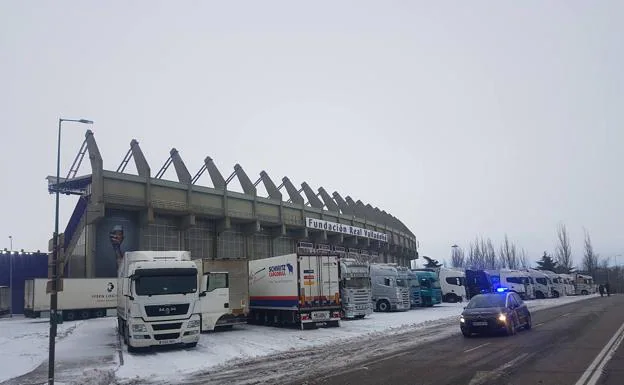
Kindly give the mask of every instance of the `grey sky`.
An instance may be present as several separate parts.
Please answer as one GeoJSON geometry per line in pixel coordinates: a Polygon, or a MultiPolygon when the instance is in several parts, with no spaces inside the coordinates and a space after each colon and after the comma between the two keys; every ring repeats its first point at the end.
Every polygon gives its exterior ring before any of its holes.
{"type": "MultiPolygon", "coordinates": [[[[380,207],[400,218],[419,238],[422,254],[448,259],[453,242],[465,247],[477,235],[489,236],[498,243],[506,232],[536,260],[543,250],[554,250],[556,224],[562,220],[570,229],[576,263],[582,256],[582,227],[589,229],[597,252],[605,256],[624,254],[624,183],[622,179],[624,132],[624,56],[622,47],[624,3],[620,1],[363,2],[243,2],[67,1],[47,2],[3,1],[0,5],[0,122],[4,145],[0,178],[4,182],[1,229],[6,247],[11,233],[16,248],[44,250],[53,230],[54,197],[47,194],[45,176],[54,173],[57,117],[94,119],[93,129],[107,169],[116,169],[133,138],[138,138],[154,173],[162,166],[171,147],[176,147],[193,174],[208,154],[226,175],[239,162],[253,179],[264,168],[275,181],[287,174],[296,185],[304,181],[380,207]]],[[[64,128],[62,155],[65,174],[89,127],[69,124],[64,128]]],[[[62,197],[63,229],[76,198],[62,197]]],[[[80,173],[91,172],[86,161],[80,173]]],[[[199,183],[211,186],[207,175],[199,183]]]]}

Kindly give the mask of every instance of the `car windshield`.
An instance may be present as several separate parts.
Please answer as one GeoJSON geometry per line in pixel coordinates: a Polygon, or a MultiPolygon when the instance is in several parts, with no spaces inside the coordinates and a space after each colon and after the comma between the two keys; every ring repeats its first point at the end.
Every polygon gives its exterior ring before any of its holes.
{"type": "Polygon", "coordinates": [[[505,295],[499,295],[493,294],[495,295],[478,295],[472,298],[470,302],[468,303],[467,308],[482,308],[501,307],[505,306],[505,295]]]}
{"type": "Polygon", "coordinates": [[[405,287],[409,286],[407,284],[407,280],[403,279],[397,279],[396,282],[397,286],[400,287],[405,287]]]}
{"type": "Polygon", "coordinates": [[[195,293],[197,290],[197,277],[190,275],[170,275],[166,276],[140,276],[135,279],[135,285],[136,295],[142,296],[195,293]]]}
{"type": "Polygon", "coordinates": [[[357,277],[353,278],[346,278],[345,281],[345,287],[348,288],[353,288],[358,289],[369,288],[370,286],[370,282],[369,278],[365,277],[357,277]]]}

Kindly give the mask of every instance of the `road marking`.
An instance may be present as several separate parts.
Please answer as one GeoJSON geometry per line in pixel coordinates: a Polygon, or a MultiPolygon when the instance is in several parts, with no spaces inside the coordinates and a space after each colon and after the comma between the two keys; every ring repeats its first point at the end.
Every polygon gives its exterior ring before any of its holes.
{"type": "Polygon", "coordinates": [[[470,349],[464,350],[464,353],[466,353],[476,350],[480,348],[488,345],[492,343],[489,342],[487,343],[485,343],[477,346],[470,349]]]}
{"type": "Polygon", "coordinates": [[[545,324],[544,323],[544,322],[540,323],[539,323],[533,326],[533,327],[537,327],[545,324]]]}
{"type": "Polygon", "coordinates": [[[566,313],[562,315],[562,317],[566,317],[572,313],[566,313]]]}
{"type": "Polygon", "coordinates": [[[529,357],[529,353],[524,353],[510,361],[491,371],[477,371],[474,376],[469,383],[469,385],[478,385],[492,382],[502,376],[506,370],[518,364],[523,361],[529,357]]]}
{"type": "Polygon", "coordinates": [[[606,365],[615,353],[624,338],[624,322],[595,358],[575,385],[596,385],[606,365]]]}

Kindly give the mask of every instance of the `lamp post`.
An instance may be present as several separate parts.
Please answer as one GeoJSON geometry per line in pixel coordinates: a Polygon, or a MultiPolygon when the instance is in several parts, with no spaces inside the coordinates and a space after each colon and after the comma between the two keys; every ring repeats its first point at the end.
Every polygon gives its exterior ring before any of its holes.
{"type": "Polygon", "coordinates": [[[13,315],[13,281],[13,239],[12,235],[9,235],[8,237],[10,241],[10,249],[9,260],[10,264],[9,275],[9,282],[10,290],[9,299],[10,315],[11,319],[13,315]]]}
{"type": "Polygon", "coordinates": [[[48,385],[54,385],[55,349],[55,339],[57,332],[57,309],[58,303],[57,292],[59,281],[58,263],[59,239],[59,205],[60,161],[61,137],[62,122],[72,122],[86,124],[93,124],[93,121],[82,119],[66,119],[60,118],[58,122],[57,156],[56,169],[55,204],[55,223],[53,239],[52,272],[52,285],[50,295],[50,321],[49,344],[48,375],[48,385]]]}

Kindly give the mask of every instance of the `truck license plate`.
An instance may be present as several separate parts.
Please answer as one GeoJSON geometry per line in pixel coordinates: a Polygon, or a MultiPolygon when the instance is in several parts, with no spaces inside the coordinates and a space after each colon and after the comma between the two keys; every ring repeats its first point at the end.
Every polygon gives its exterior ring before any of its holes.
{"type": "Polygon", "coordinates": [[[167,340],[163,340],[159,341],[159,344],[162,345],[166,345],[178,343],[176,339],[169,339],[167,340]]]}
{"type": "Polygon", "coordinates": [[[474,321],[472,324],[475,326],[486,326],[488,325],[487,321],[474,321]]]}
{"type": "Polygon", "coordinates": [[[315,320],[325,320],[329,319],[329,312],[327,311],[320,311],[316,312],[312,312],[312,319],[315,320]]]}

